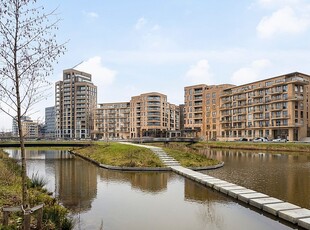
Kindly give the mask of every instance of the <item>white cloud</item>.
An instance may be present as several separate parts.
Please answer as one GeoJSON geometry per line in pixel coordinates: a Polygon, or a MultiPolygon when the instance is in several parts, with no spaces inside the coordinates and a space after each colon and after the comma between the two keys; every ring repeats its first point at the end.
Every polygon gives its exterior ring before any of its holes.
{"type": "Polygon", "coordinates": [[[99,18],[99,14],[95,12],[83,12],[84,14],[85,15],[90,18],[95,18],[93,19],[99,18]]]}
{"type": "Polygon", "coordinates": [[[147,23],[147,20],[143,17],[141,17],[141,19],[140,17],[135,25],[135,29],[137,30],[141,30],[147,23]]]}
{"type": "Polygon", "coordinates": [[[233,84],[240,85],[255,81],[259,80],[263,71],[270,66],[271,66],[271,62],[267,59],[259,59],[261,60],[257,60],[253,61],[249,67],[245,67],[241,68],[235,72],[233,73],[232,80],[233,84]]]}
{"type": "Polygon", "coordinates": [[[199,61],[195,64],[196,65],[191,66],[187,73],[185,77],[188,82],[192,84],[212,84],[213,80],[212,79],[213,75],[210,71],[210,66],[208,61],[209,60],[203,59],[199,61]]]}
{"type": "Polygon", "coordinates": [[[95,56],[82,63],[75,68],[76,69],[85,72],[89,73],[92,75],[92,79],[93,83],[97,86],[98,96],[98,101],[102,100],[102,98],[104,94],[104,88],[110,85],[114,82],[117,72],[108,68],[103,66],[102,60],[100,56],[95,56]]]}
{"type": "Polygon", "coordinates": [[[161,29],[161,27],[157,24],[155,25],[151,28],[151,31],[157,31],[161,29]]]}
{"type": "Polygon", "coordinates": [[[310,21],[308,17],[301,15],[297,16],[294,10],[290,7],[284,7],[274,12],[271,16],[267,16],[262,19],[258,25],[256,29],[258,34],[260,38],[266,39],[271,38],[279,34],[296,34],[301,33],[305,31],[309,28],[310,24],[310,21]]]}

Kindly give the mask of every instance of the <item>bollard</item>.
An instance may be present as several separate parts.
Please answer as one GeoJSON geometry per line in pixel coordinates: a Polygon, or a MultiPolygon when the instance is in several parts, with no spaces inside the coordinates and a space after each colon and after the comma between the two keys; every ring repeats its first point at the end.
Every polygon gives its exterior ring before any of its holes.
{"type": "Polygon", "coordinates": [[[7,226],[8,224],[9,216],[9,212],[5,211],[3,211],[3,226],[7,226]]]}
{"type": "Polygon", "coordinates": [[[30,230],[30,222],[31,218],[30,214],[30,210],[26,210],[24,211],[23,224],[23,230],[30,230]]]}

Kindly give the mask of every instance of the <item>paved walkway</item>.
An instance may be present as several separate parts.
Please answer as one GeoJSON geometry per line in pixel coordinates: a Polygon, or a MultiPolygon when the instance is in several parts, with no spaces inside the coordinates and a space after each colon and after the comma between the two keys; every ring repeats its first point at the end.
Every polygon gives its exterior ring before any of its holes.
{"type": "Polygon", "coordinates": [[[262,193],[257,192],[235,184],[198,172],[192,170],[184,167],[180,166],[180,163],[163,151],[161,148],[157,147],[127,143],[122,143],[148,148],[156,154],[163,162],[166,166],[171,168],[174,172],[185,177],[230,196],[241,201],[264,211],[285,220],[304,228],[310,230],[310,210],[306,209],[300,207],[284,201],[274,198],[262,193]]]}

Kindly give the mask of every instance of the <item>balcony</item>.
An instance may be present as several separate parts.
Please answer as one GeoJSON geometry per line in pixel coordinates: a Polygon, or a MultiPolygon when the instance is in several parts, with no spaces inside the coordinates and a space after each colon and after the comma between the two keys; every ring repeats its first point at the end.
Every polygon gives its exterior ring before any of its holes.
{"type": "Polygon", "coordinates": [[[150,106],[160,106],[161,103],[159,102],[148,102],[147,105],[150,106]]]}
{"type": "Polygon", "coordinates": [[[273,116],[272,115],[271,120],[278,120],[285,119],[289,119],[292,117],[289,115],[275,115],[277,116],[273,116]]]}
{"type": "Polygon", "coordinates": [[[160,96],[148,96],[147,99],[149,101],[160,101],[160,96]]]}
{"type": "Polygon", "coordinates": [[[269,120],[269,116],[268,118],[263,116],[256,116],[258,117],[254,117],[255,122],[256,121],[263,120],[269,120]]]}
{"type": "Polygon", "coordinates": [[[194,90],[194,94],[202,94],[203,90],[202,92],[202,89],[196,89],[198,90],[194,90]]]}
{"type": "Polygon", "coordinates": [[[238,103],[237,107],[246,107],[248,105],[245,103],[238,103]]]}
{"type": "Polygon", "coordinates": [[[253,95],[252,98],[259,98],[264,97],[264,93],[257,93],[253,95]]]}
{"type": "Polygon", "coordinates": [[[270,94],[272,95],[281,94],[284,92],[288,92],[286,90],[280,89],[278,90],[272,90],[270,94]]]}
{"type": "Polygon", "coordinates": [[[202,100],[202,96],[194,96],[194,100],[202,100]]]}
{"type": "Polygon", "coordinates": [[[201,102],[197,102],[199,103],[194,103],[194,107],[201,107],[203,103],[201,102]]]}
{"type": "Polygon", "coordinates": [[[304,99],[304,97],[302,96],[296,95],[287,99],[290,101],[303,101],[304,99]]]}
{"type": "Polygon", "coordinates": [[[233,121],[229,120],[221,120],[220,123],[225,124],[231,123],[233,121]]]}
{"type": "Polygon", "coordinates": [[[235,99],[238,101],[246,100],[246,96],[244,95],[240,96],[239,96],[235,99]]]}
{"type": "Polygon", "coordinates": [[[293,83],[297,85],[305,85],[309,84],[309,81],[306,80],[301,77],[297,77],[298,76],[294,77],[288,78],[284,81],[291,83],[293,83]]]}
{"type": "Polygon", "coordinates": [[[227,130],[232,130],[232,127],[229,125],[222,125],[222,129],[227,130]]]}
{"type": "Polygon", "coordinates": [[[226,97],[222,98],[221,97],[221,101],[224,105],[226,103],[230,103],[232,100],[229,98],[224,98],[226,97]]]}
{"type": "Polygon", "coordinates": [[[223,105],[219,108],[222,110],[226,110],[232,108],[232,105],[223,105]]]}
{"type": "Polygon", "coordinates": [[[277,97],[273,97],[272,96],[271,101],[277,101],[278,102],[283,101],[287,101],[287,98],[277,97]]]}
{"type": "Polygon", "coordinates": [[[236,125],[231,128],[233,129],[245,129],[246,128],[245,125],[236,125]]]}
{"type": "Polygon", "coordinates": [[[255,109],[254,108],[253,113],[261,113],[265,110],[263,109],[255,109]]]}

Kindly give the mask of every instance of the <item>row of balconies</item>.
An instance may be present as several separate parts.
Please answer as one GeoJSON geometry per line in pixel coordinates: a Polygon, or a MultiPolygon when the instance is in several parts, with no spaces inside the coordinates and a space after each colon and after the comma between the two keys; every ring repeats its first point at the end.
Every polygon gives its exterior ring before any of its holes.
{"type": "MultiPolygon", "coordinates": [[[[271,100],[299,100],[303,100],[303,97],[299,95],[296,94],[288,99],[287,94],[285,94],[279,95],[282,93],[287,92],[284,90],[280,90],[282,91],[275,91],[269,95],[274,95],[272,96],[271,100]],[[277,95],[278,93],[278,96],[273,96],[276,95],[277,95]]],[[[246,101],[247,97],[244,95],[241,97],[235,97],[237,98],[229,97],[222,97],[221,100],[222,104],[226,104],[230,102],[237,101],[246,101]]],[[[260,98],[264,98],[264,94],[263,93],[259,93],[261,94],[254,95],[250,97],[249,95],[248,100],[251,99],[260,98]]],[[[261,101],[267,102],[271,99],[267,100],[266,101],[267,97],[265,100],[258,100],[258,102],[263,102],[261,101]]]]}
{"type": "Polygon", "coordinates": [[[301,77],[290,77],[288,78],[278,79],[277,82],[274,82],[269,85],[266,85],[267,82],[263,82],[259,85],[254,85],[240,88],[233,92],[232,90],[228,90],[223,92],[222,95],[223,96],[239,94],[243,92],[259,91],[261,89],[271,88],[277,86],[283,85],[283,86],[288,84],[288,83],[300,85],[304,85],[309,84],[309,81],[304,79],[301,77]]]}

